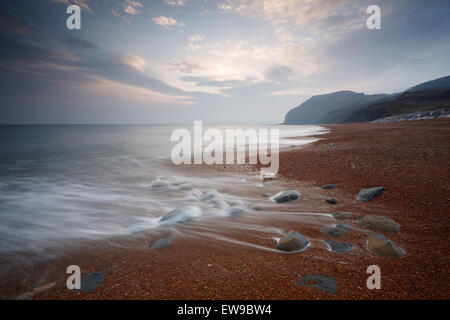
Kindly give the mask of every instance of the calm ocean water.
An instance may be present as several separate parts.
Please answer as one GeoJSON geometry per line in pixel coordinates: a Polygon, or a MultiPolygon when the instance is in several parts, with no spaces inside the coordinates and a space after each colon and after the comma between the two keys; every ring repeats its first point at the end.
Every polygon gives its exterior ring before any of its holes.
{"type": "MultiPolygon", "coordinates": [[[[94,125],[84,126],[71,125],[67,126],[0,126],[0,252],[41,252],[78,239],[100,239],[113,236],[128,235],[134,232],[158,227],[160,217],[171,210],[182,208],[194,216],[224,215],[232,204],[245,204],[245,199],[221,193],[219,189],[239,183],[243,177],[238,175],[193,175],[186,170],[176,169],[169,165],[171,148],[177,143],[169,141],[172,131],[180,126],[154,126],[94,125]],[[209,195],[215,198],[214,204],[205,200],[209,195]]],[[[283,144],[304,144],[316,139],[292,140],[292,137],[306,136],[323,131],[323,128],[311,126],[259,126],[258,128],[279,128],[283,144]]],[[[186,124],[187,129],[193,130],[186,124]]]]}

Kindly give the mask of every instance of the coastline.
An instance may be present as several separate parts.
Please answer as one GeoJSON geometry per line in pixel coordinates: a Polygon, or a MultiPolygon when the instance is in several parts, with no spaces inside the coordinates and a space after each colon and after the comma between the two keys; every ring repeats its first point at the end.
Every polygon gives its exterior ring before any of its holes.
{"type": "MultiPolygon", "coordinates": [[[[33,299],[448,299],[449,211],[450,191],[447,179],[450,175],[450,119],[439,119],[383,124],[362,123],[341,125],[324,125],[331,130],[328,134],[318,136],[319,141],[281,153],[279,176],[275,183],[287,189],[299,189],[303,198],[285,207],[284,211],[320,212],[351,212],[355,215],[348,221],[355,229],[337,240],[354,244],[357,250],[344,254],[327,251],[322,239],[334,239],[324,235],[319,226],[295,221],[295,216],[266,219],[261,223],[268,226],[300,232],[312,239],[312,246],[303,252],[292,254],[259,250],[210,238],[175,238],[171,247],[163,250],[149,251],[149,245],[163,236],[163,231],[130,239],[120,247],[104,245],[93,250],[75,250],[55,263],[42,285],[55,282],[53,287],[33,295],[33,299]],[[401,259],[376,256],[367,251],[366,240],[368,233],[359,223],[359,219],[366,214],[379,214],[392,219],[401,225],[401,232],[384,234],[407,252],[401,259]],[[106,271],[106,281],[91,293],[69,291],[65,286],[65,267],[74,261],[82,267],[83,274],[101,270],[106,271]],[[296,286],[303,275],[320,274],[333,277],[339,286],[335,295],[308,287],[296,286]],[[361,203],[354,199],[360,188],[382,186],[388,190],[371,203],[361,203]],[[366,289],[367,267],[374,264],[379,265],[382,273],[382,290],[370,290],[366,289]],[[335,190],[321,190],[320,186],[333,183],[339,185],[335,190]],[[340,202],[334,206],[323,201],[327,197],[336,197],[340,202]]],[[[237,235],[243,241],[252,241],[258,245],[276,247],[257,233],[237,235]]],[[[229,166],[224,168],[216,167],[212,170],[248,172],[252,176],[258,170],[257,166],[229,166]]],[[[14,284],[3,289],[6,296],[15,290],[14,284]]],[[[324,217],[324,224],[337,223],[332,217],[324,217]]],[[[48,266],[43,265],[40,271],[44,273],[48,266]]]]}

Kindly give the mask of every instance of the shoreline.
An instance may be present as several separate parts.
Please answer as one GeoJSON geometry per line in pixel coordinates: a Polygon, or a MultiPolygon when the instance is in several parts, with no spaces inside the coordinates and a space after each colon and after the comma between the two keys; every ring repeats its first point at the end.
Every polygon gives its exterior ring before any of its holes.
{"type": "MultiPolygon", "coordinates": [[[[450,118],[385,124],[362,123],[341,125],[322,125],[332,130],[326,134],[316,136],[320,141],[280,152],[280,170],[274,184],[285,189],[299,189],[303,198],[284,207],[279,218],[260,219],[257,212],[253,213],[261,225],[288,231],[298,231],[312,239],[312,246],[303,252],[290,254],[256,248],[204,237],[186,237],[175,238],[170,248],[159,250],[149,250],[149,245],[165,235],[161,231],[141,235],[125,241],[121,247],[105,244],[87,252],[82,248],[70,252],[55,263],[50,262],[35,269],[31,277],[47,272],[40,285],[55,283],[52,287],[29,296],[36,299],[448,299],[449,291],[447,270],[449,266],[449,227],[448,206],[450,195],[448,182],[450,151],[450,118]],[[386,232],[386,236],[406,251],[406,255],[399,259],[377,256],[368,252],[366,245],[367,232],[358,221],[366,214],[378,214],[392,219],[401,225],[401,233],[386,232]],[[69,291],[65,286],[65,267],[75,261],[81,266],[83,274],[102,270],[106,272],[106,281],[91,293],[69,291]],[[327,214],[331,212],[351,212],[355,215],[348,222],[355,229],[336,240],[324,235],[317,220],[325,225],[339,222],[328,216],[320,217],[309,224],[291,214],[297,211],[327,214]],[[334,277],[339,289],[335,294],[296,285],[303,275],[319,274],[334,277]],[[367,278],[366,268],[373,264],[379,265],[382,273],[382,290],[369,290],[364,286],[367,278]],[[360,188],[383,186],[388,190],[371,203],[359,203],[354,199],[360,188]],[[355,246],[355,250],[345,254],[338,254],[327,250],[323,239],[344,241],[355,246]],[[336,197],[340,202],[333,206],[323,200],[327,197],[336,197]],[[337,189],[323,190],[319,187],[333,183],[338,185],[337,189]]],[[[276,247],[262,230],[242,235],[231,229],[221,231],[224,238],[233,235],[239,241],[265,247],[276,247]]],[[[243,166],[213,167],[224,172],[245,172],[252,177],[259,166],[243,166]]],[[[2,289],[4,297],[13,298],[15,288],[13,284],[2,289]]],[[[201,228],[203,222],[193,222],[183,228],[201,228]]],[[[220,218],[216,221],[226,223],[230,220],[220,218]]]]}

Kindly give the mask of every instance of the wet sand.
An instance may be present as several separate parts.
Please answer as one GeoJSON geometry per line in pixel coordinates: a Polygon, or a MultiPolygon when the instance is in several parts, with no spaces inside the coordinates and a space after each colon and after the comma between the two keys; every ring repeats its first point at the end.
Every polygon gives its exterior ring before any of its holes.
{"type": "MultiPolygon", "coordinates": [[[[320,141],[284,152],[280,156],[279,178],[273,182],[274,187],[299,190],[302,194],[301,200],[273,206],[286,213],[269,219],[262,211],[255,211],[231,220],[225,217],[215,219],[214,223],[221,226],[257,221],[259,225],[286,231],[296,231],[311,239],[311,246],[301,252],[292,254],[276,251],[276,241],[262,229],[241,231],[237,228],[219,228],[212,238],[202,230],[209,221],[192,221],[178,227],[200,235],[175,237],[170,248],[150,251],[149,246],[155,241],[168,235],[167,229],[119,241],[121,246],[95,243],[79,244],[79,250],[71,250],[61,259],[44,263],[32,268],[27,279],[2,283],[2,298],[13,298],[36,287],[56,283],[50,287],[27,297],[35,299],[448,299],[450,295],[448,270],[449,262],[450,144],[450,118],[389,124],[369,124],[327,125],[331,130],[330,134],[318,136],[320,141]],[[401,259],[378,256],[369,252],[366,245],[367,235],[371,232],[360,224],[359,219],[366,214],[383,215],[402,225],[399,233],[387,232],[382,233],[407,252],[401,259]],[[106,280],[91,293],[70,291],[66,287],[66,266],[74,263],[81,267],[83,275],[95,271],[106,271],[106,280]],[[296,285],[304,275],[318,274],[333,277],[339,287],[336,294],[296,285]],[[320,226],[339,223],[329,212],[353,212],[353,217],[345,222],[353,227],[350,232],[338,238],[326,236],[320,226]],[[388,190],[369,204],[358,202],[355,197],[360,188],[382,186],[388,190]],[[370,290],[366,288],[367,267],[374,264],[381,268],[381,290],[370,290]],[[337,240],[352,244],[356,249],[342,255],[328,251],[322,240],[337,240]],[[300,218],[295,212],[324,213],[300,218]],[[324,190],[319,187],[333,183],[338,185],[337,189],[324,190]],[[324,202],[326,197],[339,199],[339,203],[335,205],[324,202]],[[29,279],[40,278],[38,285],[29,279]],[[273,250],[261,250],[258,246],[273,250]]],[[[250,166],[219,168],[220,171],[244,172],[251,177],[256,175],[258,168],[250,166]]],[[[235,194],[260,194],[261,190],[241,190],[236,186],[235,194]]],[[[18,270],[10,276],[17,279],[24,270],[18,270]]],[[[207,168],[213,175],[217,168],[207,168]]],[[[261,196],[262,203],[269,201],[261,196]]]]}

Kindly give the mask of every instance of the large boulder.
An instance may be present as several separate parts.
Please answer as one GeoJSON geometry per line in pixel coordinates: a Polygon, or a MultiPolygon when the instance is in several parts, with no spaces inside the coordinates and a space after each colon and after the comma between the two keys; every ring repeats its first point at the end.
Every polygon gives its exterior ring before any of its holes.
{"type": "Polygon", "coordinates": [[[381,234],[369,234],[367,242],[367,246],[370,251],[376,254],[381,256],[385,256],[395,258],[401,258],[405,253],[402,249],[398,247],[391,241],[381,234]]]}
{"type": "Polygon", "coordinates": [[[280,239],[277,246],[278,249],[284,251],[290,252],[294,251],[298,251],[304,249],[309,243],[308,239],[304,236],[296,232],[290,232],[288,235],[280,239]]]}
{"type": "Polygon", "coordinates": [[[289,191],[284,191],[279,193],[273,197],[273,200],[278,203],[284,203],[296,200],[300,198],[300,193],[294,190],[287,190],[289,191]]]}
{"type": "Polygon", "coordinates": [[[372,188],[369,188],[361,189],[358,194],[357,196],[357,200],[365,202],[369,202],[383,193],[383,192],[387,190],[383,187],[376,187],[372,188]]]}
{"type": "Polygon", "coordinates": [[[399,232],[401,227],[401,226],[394,221],[390,219],[383,216],[375,215],[365,215],[361,220],[362,225],[370,229],[375,231],[390,232],[399,232]]]}

